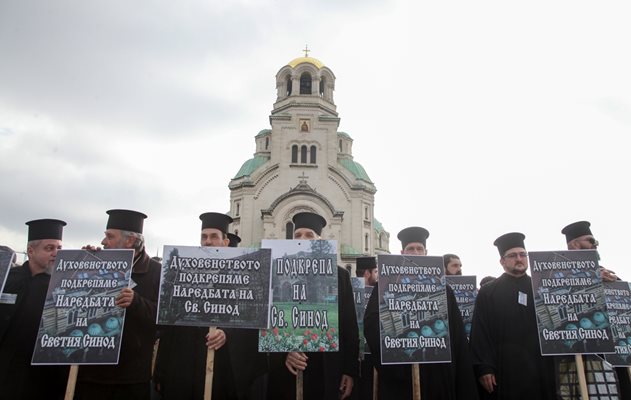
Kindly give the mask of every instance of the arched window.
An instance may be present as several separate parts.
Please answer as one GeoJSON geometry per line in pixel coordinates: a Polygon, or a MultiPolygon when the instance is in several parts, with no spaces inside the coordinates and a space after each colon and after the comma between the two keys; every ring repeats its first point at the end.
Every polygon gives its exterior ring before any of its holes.
{"type": "Polygon", "coordinates": [[[365,237],[365,251],[368,251],[369,249],[369,236],[366,232],[365,237]]]}
{"type": "Polygon", "coordinates": [[[297,163],[298,161],[298,147],[297,145],[293,145],[292,148],[291,162],[293,163],[297,163]]]}
{"type": "Polygon", "coordinates": [[[266,137],[265,140],[265,150],[268,150],[269,144],[269,137],[266,137]]]}
{"type": "Polygon", "coordinates": [[[293,235],[294,227],[293,223],[290,221],[286,223],[286,239],[293,239],[293,235]]]}
{"type": "Polygon", "coordinates": [[[304,164],[308,163],[307,162],[307,146],[303,145],[302,147],[301,145],[301,153],[300,162],[304,164]]]}
{"type": "Polygon", "coordinates": [[[316,146],[312,145],[310,148],[310,163],[312,164],[316,164],[316,146]]]}
{"type": "Polygon", "coordinates": [[[382,240],[383,234],[380,234],[379,237],[379,248],[382,249],[383,249],[383,244],[382,240]]]}
{"type": "Polygon", "coordinates": [[[237,202],[236,205],[236,209],[235,216],[239,216],[240,214],[240,203],[237,202]]]}
{"type": "Polygon", "coordinates": [[[322,77],[320,81],[319,93],[322,98],[324,96],[325,84],[325,77],[322,77]]]}
{"type": "Polygon", "coordinates": [[[307,72],[305,72],[301,75],[300,80],[300,94],[312,94],[312,80],[311,75],[307,72]]]}
{"type": "Polygon", "coordinates": [[[339,140],[339,152],[342,152],[343,151],[342,146],[343,148],[343,144],[342,140],[339,140]]]}
{"type": "Polygon", "coordinates": [[[286,86],[287,90],[286,94],[287,96],[291,95],[292,91],[292,80],[291,76],[288,76],[286,82],[286,86]]]}
{"type": "Polygon", "coordinates": [[[234,233],[237,237],[239,235],[239,231],[237,230],[236,229],[234,233]]]}

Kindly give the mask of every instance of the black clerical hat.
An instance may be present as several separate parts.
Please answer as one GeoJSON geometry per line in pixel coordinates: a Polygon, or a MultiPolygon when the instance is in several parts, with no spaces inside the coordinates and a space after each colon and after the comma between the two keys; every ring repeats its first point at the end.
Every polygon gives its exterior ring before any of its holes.
{"type": "Polygon", "coordinates": [[[561,233],[566,236],[566,242],[570,243],[569,242],[579,237],[587,235],[592,235],[590,228],[590,222],[586,221],[579,221],[568,225],[562,229],[561,233]]]}
{"type": "Polygon", "coordinates": [[[326,225],[326,220],[321,216],[317,214],[309,212],[300,212],[302,213],[295,214],[293,218],[294,230],[301,228],[308,228],[314,231],[318,236],[321,235],[322,230],[326,225]]]}
{"type": "Polygon", "coordinates": [[[106,229],[116,229],[138,233],[142,234],[143,230],[144,219],[148,216],[134,210],[116,209],[106,211],[109,216],[106,229]]]}
{"type": "Polygon", "coordinates": [[[229,243],[228,247],[238,247],[238,245],[241,241],[241,238],[235,234],[231,233],[227,233],[228,239],[229,239],[229,243]]]}
{"type": "Polygon", "coordinates": [[[429,232],[425,228],[419,227],[409,227],[402,230],[398,233],[397,238],[401,241],[403,250],[409,243],[421,243],[426,247],[426,240],[429,236],[429,232]]]}
{"type": "Polygon", "coordinates": [[[510,249],[518,247],[525,248],[524,240],[526,235],[516,232],[511,232],[513,233],[508,233],[501,236],[496,239],[493,244],[498,247],[499,254],[503,257],[506,251],[510,249]]]}
{"type": "Polygon", "coordinates": [[[63,228],[66,224],[66,222],[55,219],[39,219],[26,222],[29,228],[28,229],[28,241],[47,239],[51,239],[62,240],[63,228]]]}
{"type": "Polygon", "coordinates": [[[376,257],[358,257],[356,260],[356,269],[359,270],[369,270],[373,269],[377,267],[376,257]]]}
{"type": "Polygon", "coordinates": [[[213,212],[208,212],[200,215],[199,217],[202,222],[202,229],[214,228],[219,230],[225,234],[228,233],[228,228],[229,224],[233,222],[233,219],[229,216],[225,214],[213,212]]]}

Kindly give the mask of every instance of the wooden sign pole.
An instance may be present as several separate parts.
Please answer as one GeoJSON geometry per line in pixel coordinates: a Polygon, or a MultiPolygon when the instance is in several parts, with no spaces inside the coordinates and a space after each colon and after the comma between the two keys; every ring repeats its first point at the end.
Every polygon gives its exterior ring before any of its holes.
{"type": "Polygon", "coordinates": [[[296,382],[296,400],[303,400],[303,373],[302,369],[297,371],[296,382]]]}
{"type": "Polygon", "coordinates": [[[587,385],[584,366],[583,359],[581,354],[576,354],[575,357],[576,368],[579,381],[581,396],[582,400],[589,400],[588,390],[587,385]]]}
{"type": "Polygon", "coordinates": [[[73,400],[74,396],[79,366],[77,365],[71,365],[70,367],[66,390],[64,398],[64,400],[73,400]]]}
{"type": "Polygon", "coordinates": [[[373,367],[373,394],[372,399],[374,400],[378,400],[379,396],[378,395],[378,387],[379,389],[378,380],[378,374],[377,369],[373,367]]]}
{"type": "Polygon", "coordinates": [[[412,364],[412,371],[413,393],[413,400],[421,400],[421,390],[420,373],[419,364],[412,364]]]}
{"type": "MultiPolygon", "coordinates": [[[[214,370],[214,366],[215,350],[208,348],[207,351],[206,369],[205,374],[204,397],[204,400],[211,400],[212,396],[212,389],[214,370]]],[[[208,332],[209,336],[214,335],[216,328],[214,327],[210,327],[208,332]]]]}

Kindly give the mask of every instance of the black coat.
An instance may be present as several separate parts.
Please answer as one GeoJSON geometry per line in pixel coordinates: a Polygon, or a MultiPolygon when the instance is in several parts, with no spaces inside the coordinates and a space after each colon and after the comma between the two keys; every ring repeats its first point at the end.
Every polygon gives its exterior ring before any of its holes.
{"type": "Polygon", "coordinates": [[[554,365],[553,358],[541,356],[531,280],[527,275],[517,278],[505,273],[497,279],[483,286],[477,295],[473,318],[471,336],[471,346],[476,376],[480,377],[487,374],[495,374],[497,386],[491,397],[483,390],[485,397],[496,399],[539,399],[543,400],[556,398],[554,365]],[[526,294],[526,306],[518,302],[518,292],[526,294]]]}
{"type": "Polygon", "coordinates": [[[236,388],[236,393],[239,400],[244,400],[252,398],[259,398],[262,395],[255,393],[262,388],[254,382],[260,377],[264,375],[268,372],[268,364],[267,353],[258,353],[258,347],[259,329],[239,329],[232,328],[225,329],[227,337],[227,345],[230,356],[230,362],[236,388]]]}
{"type": "MultiPolygon", "coordinates": [[[[468,344],[461,315],[452,290],[447,285],[447,298],[450,340],[452,363],[423,364],[419,365],[420,374],[421,398],[432,400],[458,400],[469,399],[474,400],[478,398],[477,391],[468,344]]],[[[381,361],[379,306],[379,295],[378,284],[376,284],[369,299],[364,320],[364,333],[372,353],[374,364],[378,371],[378,387],[380,400],[399,400],[412,399],[412,370],[410,365],[381,365],[381,361]]]]}
{"type": "MultiPolygon", "coordinates": [[[[161,273],[161,267],[160,263],[150,258],[144,250],[141,255],[135,260],[131,276],[136,285],[133,289],[135,293],[133,301],[126,311],[119,361],[118,365],[102,365],[80,366],[79,371],[78,381],[105,384],[130,384],[149,383],[151,376],[151,365],[155,335],[157,303],[161,273]]],[[[82,398],[90,398],[90,393],[81,393],[82,398]]]]}
{"type": "Polygon", "coordinates": [[[0,304],[0,389],[0,399],[41,398],[53,399],[58,398],[63,398],[68,374],[68,366],[30,366],[50,279],[50,275],[43,272],[32,277],[28,261],[21,266],[12,268],[9,273],[5,287],[4,293],[17,294],[16,304],[0,304]]]}
{"type": "MultiPolygon", "coordinates": [[[[355,381],[359,372],[359,336],[349,272],[338,266],[338,308],[340,347],[338,352],[314,353],[307,353],[308,358],[308,365],[303,375],[304,379],[303,388],[305,400],[326,400],[339,398],[339,387],[342,375],[351,376],[355,381]]],[[[296,391],[295,386],[295,377],[287,369],[285,365],[286,353],[270,353],[270,377],[268,395],[268,399],[294,399],[296,391]]]]}
{"type": "Polygon", "coordinates": [[[360,363],[360,376],[354,382],[353,391],[351,399],[356,400],[373,400],[374,371],[373,354],[366,353],[360,363]]]}
{"type": "MultiPolygon", "coordinates": [[[[160,386],[160,391],[163,400],[195,400],[202,399],[204,394],[205,374],[207,355],[206,336],[209,328],[182,326],[159,326],[160,340],[157,354],[154,375],[154,384],[160,386]]],[[[236,398],[236,390],[231,369],[229,347],[225,345],[215,352],[212,391],[212,400],[227,400],[236,398]]],[[[227,334],[227,341],[231,340],[227,334]]]]}

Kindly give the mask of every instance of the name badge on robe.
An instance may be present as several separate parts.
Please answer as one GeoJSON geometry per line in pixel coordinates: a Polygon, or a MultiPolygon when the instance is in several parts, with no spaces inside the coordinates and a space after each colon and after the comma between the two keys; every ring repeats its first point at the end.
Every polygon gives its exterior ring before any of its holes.
{"type": "Polygon", "coordinates": [[[15,304],[17,299],[17,294],[3,293],[1,293],[0,296],[0,304],[15,304]]]}
{"type": "Polygon", "coordinates": [[[518,303],[524,306],[527,306],[527,294],[520,291],[518,293],[518,303]]]}

